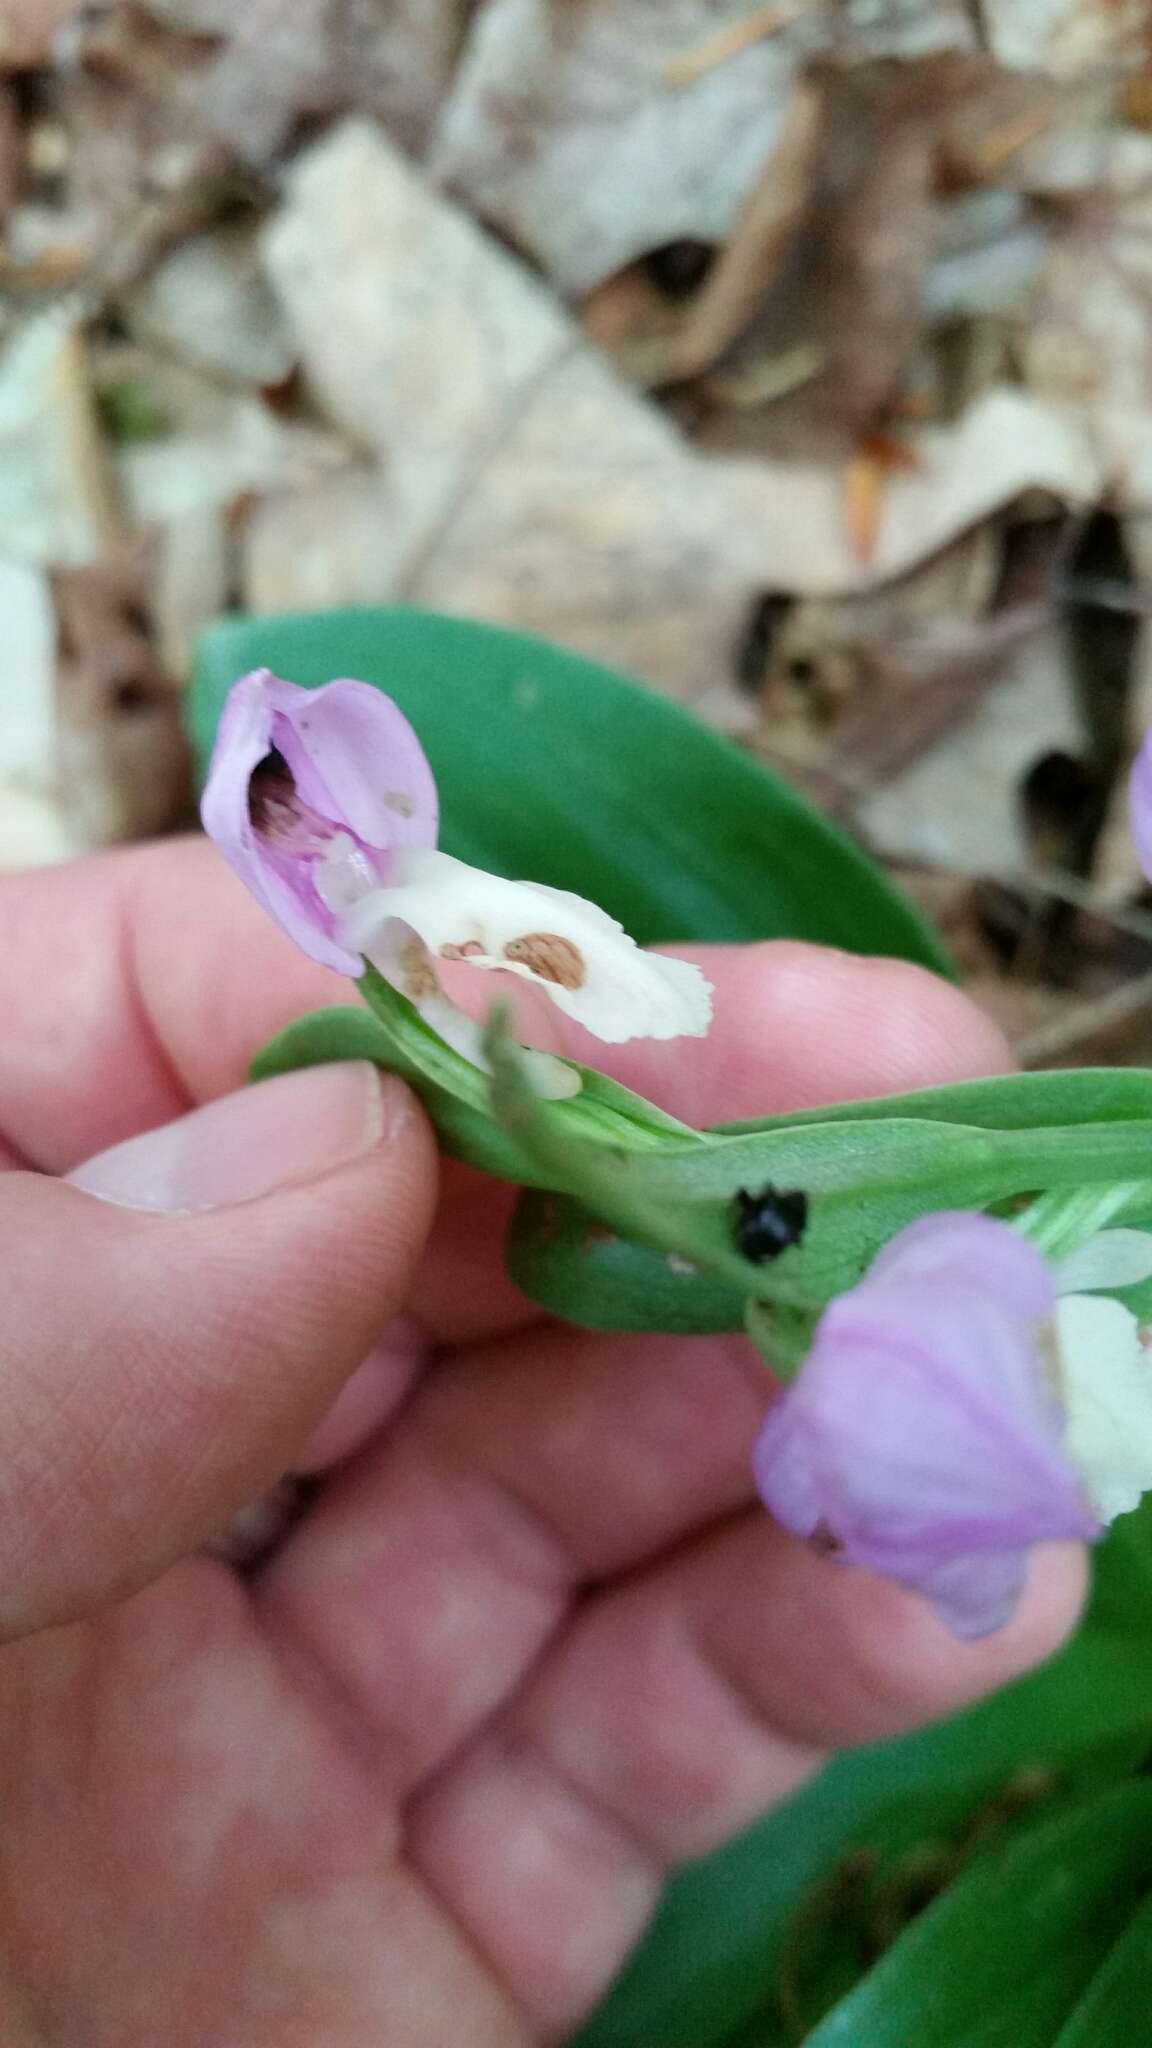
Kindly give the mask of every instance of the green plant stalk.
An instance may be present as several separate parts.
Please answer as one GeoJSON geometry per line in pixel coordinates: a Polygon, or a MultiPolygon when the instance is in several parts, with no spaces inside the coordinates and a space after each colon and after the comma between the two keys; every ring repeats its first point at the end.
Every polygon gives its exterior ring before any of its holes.
{"type": "Polygon", "coordinates": [[[1016,1227],[1053,1261],[1067,1257],[1098,1232],[1125,1222],[1152,1221],[1152,1180],[1101,1187],[1086,1187],[1069,1191],[1053,1188],[1012,1219],[1016,1227]]]}
{"type": "Polygon", "coordinates": [[[489,1029],[490,1076],[445,1045],[402,997],[370,969],[359,984],[369,1008],[321,1012],[290,1027],[257,1060],[260,1076],[319,1059],[367,1057],[403,1075],[421,1096],[446,1149],[482,1170],[537,1192],[521,1205],[509,1248],[512,1276],[541,1304],[589,1326],[681,1331],[749,1327],[780,1369],[800,1362],[800,1337],[830,1298],[855,1282],[882,1245],[905,1224],[932,1210],[1032,1201],[1018,1223],[1055,1258],[1121,1215],[1152,1214],[1147,1168],[1152,1156],[1152,1077],[1143,1075],[1021,1076],[703,1132],[694,1131],[592,1069],[581,1068],[580,1094],[552,1102],[537,1096],[498,1014],[489,1029]],[[766,1266],[745,1259],[736,1243],[734,1201],[739,1190],[771,1186],[803,1189],[809,1197],[809,1225],[801,1244],[766,1266]],[[1025,1116],[1055,1109],[1069,1121],[1036,1128],[1025,1116]]]}

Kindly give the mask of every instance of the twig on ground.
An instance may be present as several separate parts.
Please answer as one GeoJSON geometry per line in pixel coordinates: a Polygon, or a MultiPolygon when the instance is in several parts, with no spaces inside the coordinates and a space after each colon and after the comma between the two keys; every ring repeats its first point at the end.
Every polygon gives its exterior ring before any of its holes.
{"type": "Polygon", "coordinates": [[[669,61],[663,72],[665,85],[681,89],[760,41],[780,31],[806,10],[811,0],[773,0],[773,4],[758,6],[742,19],[724,27],[698,45],[669,61]]]}
{"type": "Polygon", "coordinates": [[[1067,1055],[1102,1032],[1124,1023],[1152,1004],[1152,971],[1103,996],[1086,1002],[1069,1014],[1026,1035],[1016,1047],[1017,1055],[1023,1068],[1035,1068],[1067,1055]]]}

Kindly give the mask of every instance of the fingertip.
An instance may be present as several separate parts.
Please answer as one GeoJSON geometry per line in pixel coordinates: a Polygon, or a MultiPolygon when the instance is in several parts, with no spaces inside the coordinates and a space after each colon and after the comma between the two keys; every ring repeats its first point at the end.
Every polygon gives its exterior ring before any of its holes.
{"type": "Polygon", "coordinates": [[[950,1636],[948,1642],[957,1682],[970,1688],[947,1702],[945,1710],[994,1691],[1045,1663],[1063,1647],[1081,1619],[1090,1583],[1088,1552],[1080,1543],[1055,1542],[1036,1546],[1030,1555],[1026,1585],[1016,1612],[1002,1629],[973,1643],[959,1644],[950,1636]]]}
{"type": "Polygon", "coordinates": [[[1008,1070],[1012,1056],[1000,1030],[959,988],[923,967],[902,960],[866,957],[790,941],[768,942],[734,954],[716,949],[710,967],[716,989],[717,1025],[728,1064],[756,1061],[775,1099],[770,1107],[790,1108],[943,1084],[1008,1070]]]}
{"type": "Polygon", "coordinates": [[[867,959],[841,955],[841,1000],[847,1028],[841,1032],[841,1044],[860,1052],[851,1028],[854,1018],[873,1031],[875,1072],[885,1087],[913,1088],[947,1084],[1009,1072],[1014,1064],[1013,1054],[1002,1029],[955,984],[915,963],[891,959],[867,959]]]}
{"type": "Polygon", "coordinates": [[[836,1675],[823,1694],[823,1726],[803,1732],[834,1747],[891,1737],[952,1714],[992,1694],[1045,1663],[1062,1647],[1080,1620],[1088,1583],[1087,1557],[1083,1547],[1069,1542],[1038,1545],[1030,1556],[1025,1589],[1015,1613],[1002,1629],[973,1641],[956,1638],[921,1596],[865,1571],[849,1570],[808,1553],[809,1569],[824,1577],[825,1666],[836,1675]]]}
{"type": "Polygon", "coordinates": [[[1004,1628],[979,1640],[958,1640],[920,1595],[874,1573],[820,1554],[753,1512],[699,1553],[690,1571],[697,1630],[716,1662],[777,1735],[808,1748],[831,1750],[888,1738],[950,1715],[1019,1678],[1052,1656],[1072,1632],[1083,1604],[1087,1580],[1085,1552],[1073,1544],[1038,1545],[1031,1556],[1025,1589],[1015,1614],[1004,1628]]]}
{"type": "MultiPolygon", "coordinates": [[[[740,947],[688,946],[665,949],[696,962],[712,982],[715,994],[714,1022],[706,1040],[613,1048],[611,1069],[620,1079],[677,1115],[699,1124],[757,1116],[951,1083],[1010,1070],[1013,1058],[1001,1031],[960,989],[933,972],[907,961],[860,956],[787,939],[740,947]]],[[[583,1038],[567,1050],[593,1064],[604,1065],[603,1052],[583,1038]]]]}

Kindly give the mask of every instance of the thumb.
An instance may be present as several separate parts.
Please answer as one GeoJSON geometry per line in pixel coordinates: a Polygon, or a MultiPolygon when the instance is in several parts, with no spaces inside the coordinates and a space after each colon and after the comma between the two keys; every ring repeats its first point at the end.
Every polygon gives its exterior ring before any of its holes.
{"type": "Polygon", "coordinates": [[[429,1126],[402,1082],[354,1062],[293,1073],[232,1095],[100,1155],[62,1182],[22,1171],[0,1175],[0,1235],[7,1281],[0,1350],[4,1392],[0,1407],[0,1636],[79,1616],[144,1583],[280,1477],[402,1300],[430,1221],[435,1195],[435,1150],[429,1126]]]}

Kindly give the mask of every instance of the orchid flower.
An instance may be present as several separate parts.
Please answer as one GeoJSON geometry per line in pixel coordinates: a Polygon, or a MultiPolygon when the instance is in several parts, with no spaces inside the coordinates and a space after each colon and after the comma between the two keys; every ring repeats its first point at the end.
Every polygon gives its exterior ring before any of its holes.
{"type": "Polygon", "coordinates": [[[1009,1619],[1022,1590],[1030,1546],[1051,1539],[1093,1540],[1152,1485],[1152,1363],[1145,1357],[1135,1317],[1120,1304],[1084,1290],[1128,1285],[1152,1273],[1152,1236],[1132,1231],[1105,1231],[1056,1269],[1015,1228],[984,1215],[945,1211],[908,1226],[885,1247],[861,1282],[826,1309],[801,1374],[768,1414],[753,1457],[757,1484],[769,1510],[792,1532],[922,1592],[957,1636],[983,1636],[1009,1619]]]}
{"type": "MultiPolygon", "coordinates": [[[[201,808],[206,831],[252,892],[304,951],[324,965],[357,977],[369,962],[409,999],[444,1040],[482,1066],[481,1028],[449,998],[440,976],[446,962],[510,974],[540,987],[558,1008],[605,1042],[705,1034],[710,1020],[710,986],[696,966],[643,952],[604,911],[565,890],[492,876],[436,850],[438,803],[432,772],[412,727],[394,703],[370,684],[345,678],[308,691],[261,669],[238,680],[224,709],[201,808]]],[[[580,1086],[573,1070],[541,1056],[537,1075],[554,1094],[580,1086]]]]}

